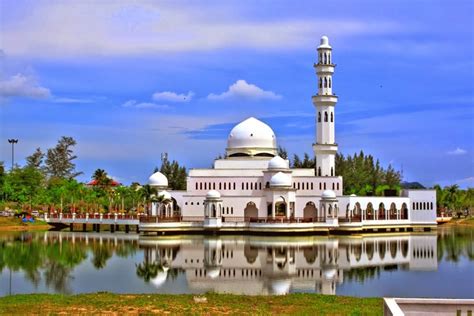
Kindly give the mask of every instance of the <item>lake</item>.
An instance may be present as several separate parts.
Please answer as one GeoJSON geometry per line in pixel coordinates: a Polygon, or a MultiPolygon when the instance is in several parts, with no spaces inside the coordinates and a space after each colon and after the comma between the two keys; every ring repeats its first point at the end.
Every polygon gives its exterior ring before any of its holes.
{"type": "Polygon", "coordinates": [[[146,237],[135,234],[115,233],[42,232],[0,233],[0,296],[22,293],[82,293],[104,291],[119,293],[198,293],[213,292],[258,295],[265,295],[304,292],[338,295],[365,296],[474,298],[474,229],[440,227],[437,232],[425,233],[376,234],[352,236],[272,237],[258,236],[212,236],[188,235],[157,237],[146,237]]]}

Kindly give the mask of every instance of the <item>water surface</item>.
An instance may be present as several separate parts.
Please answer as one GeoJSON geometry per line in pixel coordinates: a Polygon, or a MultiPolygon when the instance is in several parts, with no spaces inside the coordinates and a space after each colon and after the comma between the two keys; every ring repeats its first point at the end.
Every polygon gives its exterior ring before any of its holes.
{"type": "Polygon", "coordinates": [[[104,291],[119,293],[199,293],[210,292],[262,295],[302,292],[358,296],[431,297],[474,298],[474,229],[439,228],[438,232],[354,236],[296,237],[211,236],[183,236],[147,237],[131,234],[50,232],[40,233],[0,233],[0,296],[22,293],[82,293],[104,291]]]}

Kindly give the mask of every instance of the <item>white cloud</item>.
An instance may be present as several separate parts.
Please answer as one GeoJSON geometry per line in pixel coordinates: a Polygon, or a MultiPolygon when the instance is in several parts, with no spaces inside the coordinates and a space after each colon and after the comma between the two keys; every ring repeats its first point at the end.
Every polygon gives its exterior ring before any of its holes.
{"type": "Polygon", "coordinates": [[[157,104],[150,102],[138,102],[135,100],[129,100],[122,104],[122,107],[130,108],[145,109],[167,109],[170,107],[167,105],[157,104]]]}
{"type": "Polygon", "coordinates": [[[255,20],[245,18],[231,6],[208,5],[203,9],[203,4],[195,5],[191,2],[184,5],[180,2],[161,2],[136,1],[132,3],[123,1],[101,1],[97,2],[85,1],[66,2],[62,1],[35,1],[30,3],[27,9],[2,21],[2,36],[3,48],[13,55],[33,55],[37,57],[58,57],[84,55],[113,55],[205,51],[227,48],[242,48],[280,50],[314,47],[322,34],[327,33],[330,37],[345,38],[339,42],[349,45],[348,41],[357,40],[357,35],[399,33],[408,27],[390,21],[315,18],[302,18],[255,20]]]}
{"type": "Polygon", "coordinates": [[[39,85],[35,79],[35,78],[18,73],[15,75],[5,80],[0,80],[0,97],[8,98],[9,97],[16,97],[39,98],[47,98],[51,96],[50,90],[46,88],[39,85]]]}
{"type": "Polygon", "coordinates": [[[189,102],[193,98],[194,94],[191,90],[186,94],[178,94],[174,92],[166,91],[163,92],[155,92],[152,96],[153,100],[158,101],[182,102],[189,102]]]}
{"type": "Polygon", "coordinates": [[[237,80],[234,84],[230,85],[227,91],[217,95],[212,93],[207,96],[208,100],[215,100],[238,99],[261,100],[276,100],[281,99],[281,96],[271,91],[266,91],[256,85],[247,83],[245,80],[237,80]]]}
{"type": "Polygon", "coordinates": [[[52,102],[57,103],[69,103],[78,104],[93,103],[94,101],[95,100],[87,99],[70,98],[64,97],[55,97],[52,101],[52,102]]]}
{"type": "Polygon", "coordinates": [[[463,155],[467,153],[468,152],[464,149],[458,147],[454,150],[450,151],[447,152],[448,155],[463,155]]]}

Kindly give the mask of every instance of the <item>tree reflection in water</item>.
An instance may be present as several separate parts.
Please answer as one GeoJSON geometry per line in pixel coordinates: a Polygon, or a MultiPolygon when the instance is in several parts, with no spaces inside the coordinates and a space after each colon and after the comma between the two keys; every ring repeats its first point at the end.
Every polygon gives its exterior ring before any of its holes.
{"type": "MultiPolygon", "coordinates": [[[[337,283],[351,281],[361,283],[368,279],[378,278],[385,271],[398,271],[422,269],[437,270],[439,261],[457,262],[464,260],[474,261],[474,229],[457,229],[440,227],[436,234],[407,234],[380,236],[371,234],[355,237],[320,237],[290,238],[251,237],[243,239],[239,237],[213,237],[211,241],[205,236],[184,237],[163,239],[147,239],[137,235],[81,233],[24,233],[8,234],[0,236],[0,273],[6,269],[22,274],[27,281],[36,288],[45,286],[55,292],[70,293],[75,289],[74,272],[78,265],[83,264],[89,269],[110,272],[110,258],[124,258],[123,262],[134,277],[142,280],[141,284],[149,283],[157,288],[167,282],[168,286],[181,274],[187,279],[186,286],[181,292],[192,291],[193,284],[216,292],[219,288],[246,289],[247,284],[264,289],[268,287],[268,293],[273,293],[277,279],[283,290],[282,279],[290,287],[301,285],[316,284],[327,293],[334,294],[337,283]],[[206,266],[205,258],[214,257],[212,266],[206,266]],[[144,259],[134,260],[142,254],[144,259]],[[210,275],[211,270],[216,273],[210,275]]],[[[94,290],[95,285],[92,281],[87,290],[94,290]]],[[[149,290],[148,286],[143,286],[143,291],[149,290]]],[[[313,290],[318,291],[317,285],[313,290]]]]}

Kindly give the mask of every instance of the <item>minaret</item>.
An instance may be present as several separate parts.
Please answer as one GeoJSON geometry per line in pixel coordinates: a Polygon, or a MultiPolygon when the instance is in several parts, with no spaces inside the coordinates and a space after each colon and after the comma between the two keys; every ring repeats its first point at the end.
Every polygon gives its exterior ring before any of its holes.
{"type": "Polygon", "coordinates": [[[332,49],[329,44],[328,37],[324,36],[320,40],[320,45],[317,49],[318,53],[318,63],[314,65],[318,79],[318,94],[312,97],[313,104],[316,108],[316,143],[312,145],[316,159],[316,172],[317,176],[335,176],[335,155],[338,149],[335,139],[335,106],[337,102],[337,98],[332,91],[332,85],[333,83],[332,76],[334,72],[335,64],[332,63],[332,49]]]}

